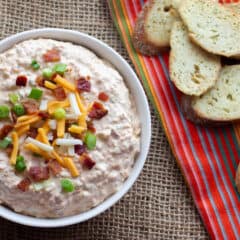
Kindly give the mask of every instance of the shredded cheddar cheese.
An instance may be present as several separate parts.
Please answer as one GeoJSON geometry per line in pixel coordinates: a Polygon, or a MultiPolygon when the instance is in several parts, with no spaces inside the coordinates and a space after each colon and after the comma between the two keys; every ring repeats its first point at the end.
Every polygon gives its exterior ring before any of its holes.
{"type": "Polygon", "coordinates": [[[59,75],[57,75],[54,79],[55,82],[64,88],[70,91],[75,91],[75,86],[71,83],[65,79],[63,78],[59,75]]]}
{"type": "Polygon", "coordinates": [[[24,115],[17,118],[17,123],[23,122],[33,118],[34,117],[38,115],[35,114],[33,115],[24,115]]]}
{"type": "Polygon", "coordinates": [[[19,146],[19,141],[17,133],[15,131],[13,132],[12,133],[13,149],[11,154],[10,161],[11,164],[14,165],[16,164],[16,162],[19,146]]]}
{"type": "Polygon", "coordinates": [[[64,162],[60,156],[55,152],[57,151],[53,151],[52,153],[55,158],[61,166],[65,167],[64,162]]]}
{"type": "Polygon", "coordinates": [[[67,99],[64,101],[49,101],[48,106],[48,110],[49,114],[53,114],[54,111],[58,108],[66,108],[70,106],[69,100],[67,99]]]}
{"type": "Polygon", "coordinates": [[[81,113],[83,114],[79,116],[78,121],[78,125],[84,128],[87,128],[86,117],[86,112],[83,112],[85,113],[81,113]]]}
{"type": "Polygon", "coordinates": [[[65,130],[65,119],[60,119],[62,120],[58,120],[57,123],[57,137],[63,138],[62,137],[64,136],[65,130]]]}
{"type": "Polygon", "coordinates": [[[83,103],[81,99],[79,94],[77,94],[79,93],[75,91],[75,94],[74,92],[77,102],[78,106],[82,114],[86,112],[86,108],[85,108],[83,103]]]}
{"type": "Polygon", "coordinates": [[[82,134],[85,129],[86,131],[86,128],[80,126],[74,125],[72,125],[72,126],[68,128],[68,131],[72,133],[81,134],[82,134]]]}
{"type": "Polygon", "coordinates": [[[65,157],[64,160],[64,164],[66,167],[70,172],[72,176],[73,177],[77,177],[79,176],[79,172],[74,163],[72,159],[67,157],[65,157]]]}
{"type": "Polygon", "coordinates": [[[56,84],[53,83],[49,81],[44,81],[44,85],[45,87],[50,89],[53,90],[57,87],[56,84]]]}
{"type": "Polygon", "coordinates": [[[23,126],[22,128],[16,130],[18,137],[20,137],[24,134],[30,129],[30,125],[25,125],[27,126],[23,126]]]}
{"type": "Polygon", "coordinates": [[[32,151],[32,152],[40,155],[47,159],[51,159],[51,156],[49,154],[42,150],[38,147],[32,143],[28,143],[23,146],[28,150],[32,151]]]}
{"type": "Polygon", "coordinates": [[[50,130],[49,121],[50,120],[47,120],[42,127],[45,132],[45,134],[48,134],[49,130],[50,130]]]}
{"type": "Polygon", "coordinates": [[[29,119],[25,121],[20,122],[15,125],[15,128],[19,128],[30,124],[38,122],[41,118],[40,116],[36,115],[34,116],[33,116],[29,119]]]}
{"type": "Polygon", "coordinates": [[[42,141],[44,143],[48,145],[50,145],[48,138],[44,129],[43,128],[39,128],[38,131],[40,138],[42,141]]]}

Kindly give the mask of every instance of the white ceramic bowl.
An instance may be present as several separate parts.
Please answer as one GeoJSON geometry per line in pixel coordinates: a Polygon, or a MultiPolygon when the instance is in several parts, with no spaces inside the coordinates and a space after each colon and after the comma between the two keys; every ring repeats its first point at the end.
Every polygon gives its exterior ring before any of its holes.
{"type": "Polygon", "coordinates": [[[126,181],[125,181],[120,190],[100,204],[90,210],[73,216],[56,219],[40,219],[19,214],[5,207],[0,206],[0,216],[14,222],[25,225],[37,227],[47,227],[45,228],[60,227],[75,224],[85,221],[103,212],[119,200],[131,187],[139,175],[142,169],[148,153],[151,137],[151,121],[149,108],[146,96],[140,83],[136,75],[127,62],[116,52],[106,44],[95,38],[79,32],[70,30],[50,28],[43,29],[37,29],[24,32],[11,36],[1,41],[0,42],[0,53],[12,47],[15,44],[28,39],[39,38],[47,38],[72,42],[76,44],[82,45],[96,53],[100,57],[105,59],[112,63],[118,70],[124,78],[134,98],[137,108],[142,126],[141,139],[141,151],[137,158],[130,175],[126,181]]]}

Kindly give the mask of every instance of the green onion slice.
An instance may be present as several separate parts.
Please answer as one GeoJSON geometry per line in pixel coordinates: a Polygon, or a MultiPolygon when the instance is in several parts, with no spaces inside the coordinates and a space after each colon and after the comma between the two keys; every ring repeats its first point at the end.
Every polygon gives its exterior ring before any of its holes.
{"type": "Polygon", "coordinates": [[[12,142],[12,139],[8,137],[6,137],[2,140],[0,140],[0,148],[3,149],[7,148],[12,142]]]}
{"type": "Polygon", "coordinates": [[[40,67],[39,63],[35,60],[34,59],[31,63],[31,67],[35,70],[38,70],[40,67]]]}
{"type": "Polygon", "coordinates": [[[21,172],[22,172],[26,169],[26,165],[25,162],[24,157],[19,155],[18,157],[17,155],[17,159],[15,167],[16,171],[21,172]]]}
{"type": "Polygon", "coordinates": [[[67,65],[62,63],[60,63],[56,64],[53,68],[53,70],[56,74],[57,73],[61,75],[65,75],[63,74],[65,73],[67,69],[67,65]]]}
{"type": "Polygon", "coordinates": [[[13,111],[17,116],[21,116],[25,114],[25,110],[23,105],[18,103],[13,106],[13,111]]]}
{"type": "Polygon", "coordinates": [[[10,93],[9,96],[9,101],[13,104],[17,104],[15,103],[19,102],[20,98],[18,94],[14,93],[10,93]]]}
{"type": "Polygon", "coordinates": [[[8,117],[9,115],[9,111],[10,113],[9,107],[6,105],[0,105],[0,119],[3,119],[8,117]]]}
{"type": "Polygon", "coordinates": [[[54,71],[50,68],[47,68],[43,69],[43,70],[42,74],[44,78],[49,79],[51,79],[52,75],[53,77],[54,71]]]}
{"type": "Polygon", "coordinates": [[[96,140],[96,135],[92,134],[94,133],[88,132],[87,132],[85,136],[85,137],[84,141],[86,145],[89,150],[93,150],[96,146],[96,142],[97,138],[96,140]]]}
{"type": "Polygon", "coordinates": [[[58,108],[54,111],[53,115],[55,119],[60,120],[65,118],[66,116],[66,111],[62,108],[58,108]]]}
{"type": "Polygon", "coordinates": [[[61,181],[61,185],[64,192],[73,192],[75,189],[75,187],[71,180],[67,179],[62,179],[61,181]]]}
{"type": "Polygon", "coordinates": [[[32,89],[28,97],[31,98],[38,100],[42,97],[43,91],[37,88],[32,88],[32,89]]]}

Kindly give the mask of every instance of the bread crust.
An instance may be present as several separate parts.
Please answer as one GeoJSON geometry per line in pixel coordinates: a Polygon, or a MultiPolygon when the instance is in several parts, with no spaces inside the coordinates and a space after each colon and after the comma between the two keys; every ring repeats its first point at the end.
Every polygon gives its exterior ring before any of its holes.
{"type": "Polygon", "coordinates": [[[206,117],[202,116],[196,111],[194,109],[192,105],[195,98],[195,97],[183,94],[182,94],[180,102],[180,107],[183,114],[186,119],[196,124],[205,126],[214,127],[222,126],[227,125],[231,125],[229,124],[240,122],[240,119],[236,119],[231,121],[229,120],[220,120],[222,119],[215,120],[209,119],[206,117]]]}
{"type": "MultiPolygon", "coordinates": [[[[138,16],[137,20],[135,24],[133,33],[132,38],[133,45],[138,52],[144,55],[151,56],[159,54],[159,53],[168,51],[170,47],[170,43],[163,45],[157,45],[149,39],[146,33],[145,27],[145,23],[149,13],[151,9],[155,3],[155,0],[151,0],[145,4],[141,12],[138,16]]],[[[173,9],[169,10],[172,11],[176,11],[173,9]]]]}

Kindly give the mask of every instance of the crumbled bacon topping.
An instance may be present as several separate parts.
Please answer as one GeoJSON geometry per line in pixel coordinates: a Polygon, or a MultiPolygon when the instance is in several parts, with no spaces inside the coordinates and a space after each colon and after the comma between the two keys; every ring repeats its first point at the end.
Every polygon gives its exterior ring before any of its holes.
{"type": "Polygon", "coordinates": [[[14,126],[10,124],[7,124],[3,126],[0,130],[0,139],[3,139],[5,137],[13,130],[14,126]]]}
{"type": "Polygon", "coordinates": [[[85,145],[76,145],[74,146],[75,152],[76,154],[81,155],[86,152],[86,148],[85,145]]]}
{"type": "Polygon", "coordinates": [[[53,91],[53,93],[57,100],[61,101],[66,99],[67,96],[66,95],[64,88],[60,86],[60,87],[55,88],[53,91]]]}
{"type": "Polygon", "coordinates": [[[8,156],[10,156],[13,150],[13,144],[9,144],[7,148],[5,150],[8,156]]]}
{"type": "Polygon", "coordinates": [[[89,170],[93,168],[96,163],[95,163],[87,153],[85,153],[81,155],[81,161],[84,167],[88,168],[89,170]]]}
{"type": "Polygon", "coordinates": [[[92,121],[87,121],[87,129],[93,133],[97,132],[96,131],[96,127],[95,129],[94,125],[92,121]]]}
{"type": "Polygon", "coordinates": [[[26,86],[27,84],[27,80],[28,80],[26,76],[24,75],[19,75],[16,79],[16,85],[19,86],[26,86]]]}
{"type": "Polygon", "coordinates": [[[80,92],[90,92],[91,89],[91,85],[90,81],[85,79],[86,78],[81,77],[81,78],[77,80],[77,90],[80,92]]]}
{"type": "Polygon", "coordinates": [[[38,115],[44,120],[50,118],[50,116],[48,112],[44,111],[40,111],[39,113],[38,111],[38,115]]]}
{"type": "Polygon", "coordinates": [[[60,59],[60,51],[58,49],[54,48],[49,50],[44,54],[43,53],[43,58],[45,62],[55,62],[60,61],[61,57],[60,59]]]}
{"type": "Polygon", "coordinates": [[[62,168],[60,164],[55,160],[52,160],[48,162],[48,167],[49,169],[53,174],[55,176],[61,172],[62,168]]]}
{"type": "Polygon", "coordinates": [[[25,178],[21,181],[20,182],[17,186],[18,189],[24,192],[28,191],[29,187],[31,184],[31,180],[29,178],[25,178]]]}
{"type": "Polygon", "coordinates": [[[47,167],[34,166],[29,169],[29,175],[32,179],[34,181],[38,182],[49,179],[50,175],[49,177],[49,168],[47,167]]]}
{"type": "Polygon", "coordinates": [[[41,87],[44,87],[45,78],[44,80],[43,76],[38,76],[36,79],[36,84],[41,87]]]}
{"type": "Polygon", "coordinates": [[[100,92],[98,96],[98,99],[105,102],[109,100],[109,96],[104,92],[100,92]]]}
{"type": "Polygon", "coordinates": [[[11,110],[11,118],[13,123],[16,123],[17,121],[17,117],[16,113],[13,112],[13,110],[11,110]]]}
{"type": "Polygon", "coordinates": [[[38,132],[37,128],[29,128],[31,129],[27,132],[27,136],[32,138],[36,138],[38,134],[38,132]]]}
{"type": "Polygon", "coordinates": [[[104,107],[101,103],[97,102],[94,102],[92,106],[88,115],[89,118],[96,119],[100,119],[105,116],[108,112],[108,110],[104,108],[104,107]]]}
{"type": "Polygon", "coordinates": [[[33,114],[38,112],[39,108],[38,104],[35,100],[31,99],[29,99],[23,102],[22,103],[26,112],[28,113],[26,114],[33,114]]]}

